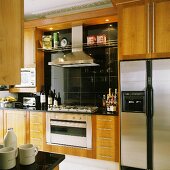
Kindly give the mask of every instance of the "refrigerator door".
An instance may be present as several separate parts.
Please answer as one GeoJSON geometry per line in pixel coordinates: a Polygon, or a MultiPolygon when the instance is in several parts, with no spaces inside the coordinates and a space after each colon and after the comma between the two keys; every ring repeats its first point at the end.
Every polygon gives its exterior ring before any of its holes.
{"type": "Polygon", "coordinates": [[[124,61],[120,62],[120,71],[121,87],[121,91],[145,91],[146,83],[146,61],[144,60],[140,60],[142,61],[124,61]]]}
{"type": "Polygon", "coordinates": [[[153,82],[154,96],[154,105],[153,126],[153,133],[154,139],[153,154],[153,169],[156,170],[166,170],[170,169],[170,150],[169,152],[170,144],[170,59],[164,59],[160,60],[154,60],[153,63],[153,79],[152,84],[153,82]]]}
{"type": "MultiPolygon", "coordinates": [[[[147,138],[146,121],[146,113],[140,112],[134,112],[132,111],[128,112],[124,109],[122,113],[122,107],[120,116],[121,120],[121,166],[134,167],[136,168],[147,169],[147,145],[146,143],[147,141],[146,136],[147,138]]],[[[120,63],[120,69],[121,91],[145,91],[146,81],[146,61],[124,61],[120,63]]]]}

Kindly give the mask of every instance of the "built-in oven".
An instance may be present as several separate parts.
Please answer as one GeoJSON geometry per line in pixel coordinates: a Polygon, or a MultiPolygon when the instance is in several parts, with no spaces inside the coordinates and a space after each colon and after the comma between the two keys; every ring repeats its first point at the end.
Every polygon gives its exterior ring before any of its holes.
{"type": "Polygon", "coordinates": [[[46,140],[48,144],[66,145],[71,146],[81,147],[88,148],[92,148],[92,128],[91,115],[89,114],[66,113],[65,113],[47,112],[46,117],[46,140]]]}

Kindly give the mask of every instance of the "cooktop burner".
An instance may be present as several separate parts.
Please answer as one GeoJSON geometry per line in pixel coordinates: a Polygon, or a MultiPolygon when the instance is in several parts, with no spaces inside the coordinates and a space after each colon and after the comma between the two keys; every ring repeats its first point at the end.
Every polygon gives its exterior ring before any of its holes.
{"type": "Polygon", "coordinates": [[[74,112],[89,113],[93,113],[97,111],[98,109],[98,107],[92,106],[76,106],[78,105],[73,106],[67,105],[69,106],[62,105],[61,106],[55,107],[48,109],[51,111],[66,112],[74,112]]]}

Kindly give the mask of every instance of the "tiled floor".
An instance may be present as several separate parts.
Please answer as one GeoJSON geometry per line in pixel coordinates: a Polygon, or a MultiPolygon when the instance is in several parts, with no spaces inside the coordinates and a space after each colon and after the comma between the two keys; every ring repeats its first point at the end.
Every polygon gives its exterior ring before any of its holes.
{"type": "Polygon", "coordinates": [[[119,170],[118,165],[118,163],[106,161],[97,160],[93,159],[78,157],[74,156],[70,156],[66,155],[66,159],[60,164],[60,170],[119,170]]]}

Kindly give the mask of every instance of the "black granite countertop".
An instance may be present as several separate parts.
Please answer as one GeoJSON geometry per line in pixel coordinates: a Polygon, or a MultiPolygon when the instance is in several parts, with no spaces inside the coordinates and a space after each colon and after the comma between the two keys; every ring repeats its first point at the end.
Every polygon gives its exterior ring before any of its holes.
{"type": "Polygon", "coordinates": [[[36,160],[33,164],[29,165],[20,165],[19,162],[19,157],[17,157],[17,165],[13,168],[10,170],[51,170],[55,168],[57,166],[65,159],[65,155],[52,153],[47,152],[39,151],[37,155],[36,156],[36,160]]]}

